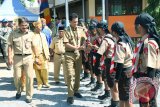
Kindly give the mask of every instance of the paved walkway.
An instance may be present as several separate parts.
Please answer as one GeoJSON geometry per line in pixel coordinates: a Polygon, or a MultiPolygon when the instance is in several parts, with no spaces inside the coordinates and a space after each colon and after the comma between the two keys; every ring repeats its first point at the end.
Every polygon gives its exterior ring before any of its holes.
{"type": "MultiPolygon", "coordinates": [[[[61,72],[60,78],[61,82],[59,85],[55,85],[53,79],[53,63],[51,62],[49,66],[50,67],[49,74],[49,79],[51,86],[51,88],[50,89],[46,89],[44,88],[40,91],[39,92],[36,88],[37,86],[35,81],[34,84],[34,88],[35,86],[33,100],[31,104],[29,104],[25,103],[25,92],[22,93],[22,97],[18,100],[15,99],[15,95],[16,93],[15,88],[13,84],[13,79],[12,74],[13,76],[13,71],[7,71],[5,68],[5,64],[3,63],[1,63],[2,61],[0,58],[0,107],[103,107],[107,105],[103,105],[99,103],[101,102],[97,99],[97,96],[95,96],[91,95],[90,90],[89,92],[90,89],[83,86],[87,83],[83,82],[82,81],[81,86],[80,91],[84,97],[81,99],[75,98],[75,101],[73,105],[69,105],[66,103],[67,93],[67,88],[64,83],[63,81],[64,81],[62,73],[61,72]]],[[[159,98],[158,102],[160,106],[160,96],[157,98],[159,98]]],[[[136,103],[135,106],[135,107],[139,107],[136,103]]]]}

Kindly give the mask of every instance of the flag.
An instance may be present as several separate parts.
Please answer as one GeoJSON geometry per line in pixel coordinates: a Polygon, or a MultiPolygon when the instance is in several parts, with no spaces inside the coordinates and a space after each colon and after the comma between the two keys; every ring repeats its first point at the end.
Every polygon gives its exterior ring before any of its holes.
{"type": "Polygon", "coordinates": [[[38,0],[38,1],[40,4],[40,13],[43,13],[43,17],[46,19],[46,23],[49,27],[51,23],[50,7],[49,9],[49,7],[48,0],[38,0]]]}

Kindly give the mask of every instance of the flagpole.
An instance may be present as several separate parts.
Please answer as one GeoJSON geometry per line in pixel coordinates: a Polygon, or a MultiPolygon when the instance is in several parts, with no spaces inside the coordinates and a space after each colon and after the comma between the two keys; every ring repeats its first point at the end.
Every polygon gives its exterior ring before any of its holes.
{"type": "Polygon", "coordinates": [[[65,7],[66,19],[66,27],[70,26],[69,25],[69,11],[68,4],[68,0],[65,0],[65,7]]]}
{"type": "Polygon", "coordinates": [[[102,21],[106,20],[105,19],[105,0],[102,0],[102,21]]]}

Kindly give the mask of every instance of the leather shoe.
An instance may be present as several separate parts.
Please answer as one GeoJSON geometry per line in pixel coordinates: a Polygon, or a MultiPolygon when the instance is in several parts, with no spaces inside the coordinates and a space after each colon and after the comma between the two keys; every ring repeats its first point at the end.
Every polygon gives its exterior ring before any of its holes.
{"type": "Polygon", "coordinates": [[[57,84],[57,85],[61,83],[58,81],[56,81],[55,84],[57,84]]]}
{"type": "Polygon", "coordinates": [[[73,104],[74,102],[74,101],[73,97],[68,97],[67,100],[68,105],[69,104],[73,104]]]}
{"type": "Polygon", "coordinates": [[[83,96],[79,93],[74,93],[74,96],[78,98],[82,98],[83,96]]]}
{"type": "Polygon", "coordinates": [[[19,99],[21,97],[21,93],[16,93],[16,99],[19,99]]]}
{"type": "Polygon", "coordinates": [[[32,99],[26,99],[26,103],[31,103],[32,101],[32,99]]]}

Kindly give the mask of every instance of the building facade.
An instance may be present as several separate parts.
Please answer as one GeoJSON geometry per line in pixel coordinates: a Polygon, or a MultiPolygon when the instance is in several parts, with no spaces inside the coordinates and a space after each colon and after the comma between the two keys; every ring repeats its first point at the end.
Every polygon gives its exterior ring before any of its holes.
{"type": "MultiPolygon", "coordinates": [[[[109,28],[110,28],[112,24],[116,21],[121,21],[124,23],[126,31],[131,37],[135,37],[139,36],[135,34],[134,27],[134,21],[137,15],[143,11],[143,10],[147,5],[147,0],[105,0],[105,18],[108,22],[109,28]]],[[[88,19],[89,18],[96,18],[99,20],[103,19],[102,18],[102,0],[68,0],[69,14],[74,12],[78,14],[80,18],[88,19]]],[[[65,0],[50,0],[50,2],[48,3],[52,4],[56,11],[56,16],[60,18],[66,17],[65,16],[65,0]]]]}

